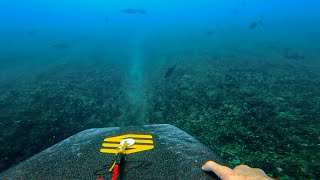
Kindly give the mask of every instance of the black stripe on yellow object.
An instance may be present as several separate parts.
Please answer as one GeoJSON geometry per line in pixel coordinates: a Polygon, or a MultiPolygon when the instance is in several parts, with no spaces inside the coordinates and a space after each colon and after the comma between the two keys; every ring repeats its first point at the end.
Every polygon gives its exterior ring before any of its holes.
{"type": "Polygon", "coordinates": [[[118,153],[118,148],[120,147],[120,143],[122,140],[130,138],[135,140],[135,144],[132,145],[126,148],[127,149],[123,151],[123,154],[129,154],[144,151],[149,150],[154,148],[154,145],[153,140],[151,135],[139,134],[128,134],[124,135],[118,136],[113,137],[105,138],[101,148],[100,151],[102,153],[110,153],[114,154],[118,153]]]}

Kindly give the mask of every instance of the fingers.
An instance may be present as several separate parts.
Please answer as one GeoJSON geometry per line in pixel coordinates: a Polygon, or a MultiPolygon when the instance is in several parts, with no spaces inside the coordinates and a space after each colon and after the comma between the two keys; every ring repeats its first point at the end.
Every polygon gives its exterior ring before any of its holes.
{"type": "Polygon", "coordinates": [[[237,173],[241,174],[245,174],[245,175],[251,172],[251,168],[249,166],[245,165],[240,165],[236,166],[233,170],[237,173]]]}
{"type": "Polygon", "coordinates": [[[240,164],[242,165],[237,165],[234,169],[234,170],[238,169],[245,170],[251,169],[248,165],[240,164]]]}
{"type": "Polygon", "coordinates": [[[258,168],[253,168],[256,172],[262,175],[267,175],[262,169],[258,168]]]}
{"type": "Polygon", "coordinates": [[[203,170],[206,171],[213,171],[219,178],[224,179],[229,176],[234,174],[233,170],[228,167],[224,166],[223,166],[212,161],[209,161],[205,163],[202,167],[203,170]]]}
{"type": "Polygon", "coordinates": [[[250,168],[249,166],[245,165],[239,165],[235,167],[234,170],[235,173],[246,175],[251,174],[258,174],[267,176],[266,175],[266,174],[262,169],[258,168],[250,168]]]}

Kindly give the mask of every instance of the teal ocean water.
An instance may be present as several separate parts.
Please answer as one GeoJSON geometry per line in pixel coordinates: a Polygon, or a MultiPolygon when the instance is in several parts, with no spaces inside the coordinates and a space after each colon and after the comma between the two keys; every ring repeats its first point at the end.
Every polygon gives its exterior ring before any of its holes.
{"type": "Polygon", "coordinates": [[[0,170],[3,171],[60,141],[76,133],[89,128],[167,123],[174,125],[187,132],[215,151],[232,167],[243,163],[253,167],[259,167],[272,177],[283,179],[320,179],[320,158],[320,2],[315,0],[304,1],[300,0],[252,0],[212,0],[184,1],[180,0],[162,1],[158,0],[140,1],[93,0],[89,1],[79,0],[27,0],[1,0],[0,7],[0,170]]]}

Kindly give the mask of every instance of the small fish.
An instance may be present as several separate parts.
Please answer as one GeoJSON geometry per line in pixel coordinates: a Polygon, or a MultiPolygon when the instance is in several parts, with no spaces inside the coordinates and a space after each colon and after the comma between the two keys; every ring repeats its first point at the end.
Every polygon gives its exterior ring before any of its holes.
{"type": "Polygon", "coordinates": [[[238,15],[240,12],[241,11],[237,8],[234,8],[232,11],[233,14],[238,15]]]}
{"type": "Polygon", "coordinates": [[[249,29],[253,30],[259,26],[262,25],[262,19],[258,19],[260,20],[253,21],[251,24],[250,22],[249,29]]]}
{"type": "Polygon", "coordinates": [[[126,8],[128,9],[124,9],[120,11],[126,13],[131,14],[146,14],[147,13],[146,10],[140,9],[126,8]]]}
{"type": "Polygon", "coordinates": [[[204,33],[208,36],[211,36],[215,33],[213,31],[209,30],[204,33]]]}
{"type": "Polygon", "coordinates": [[[25,33],[29,36],[32,37],[38,34],[38,31],[36,30],[29,30],[25,33]]]}
{"type": "Polygon", "coordinates": [[[304,55],[297,52],[292,51],[288,49],[285,49],[284,53],[284,57],[288,59],[295,60],[304,60],[305,58],[305,56],[304,55]]]}
{"type": "Polygon", "coordinates": [[[165,78],[167,78],[171,76],[175,70],[177,65],[176,63],[175,65],[169,68],[168,69],[165,74],[165,78]]]}
{"type": "Polygon", "coordinates": [[[110,20],[108,16],[106,16],[104,20],[105,23],[108,24],[110,20]]]}
{"type": "Polygon", "coordinates": [[[59,43],[52,45],[53,48],[60,49],[65,49],[69,48],[69,45],[65,43],[59,43]]]}

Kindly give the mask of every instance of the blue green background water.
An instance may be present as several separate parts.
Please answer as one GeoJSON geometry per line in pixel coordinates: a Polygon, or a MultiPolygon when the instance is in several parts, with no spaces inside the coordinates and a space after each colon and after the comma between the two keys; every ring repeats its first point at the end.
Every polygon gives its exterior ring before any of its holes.
{"type": "Polygon", "coordinates": [[[86,128],[137,125],[156,123],[167,123],[175,125],[186,131],[217,152],[232,166],[242,163],[260,167],[274,177],[289,178],[319,178],[320,136],[319,128],[320,96],[319,86],[320,50],[320,14],[318,1],[286,0],[228,1],[214,0],[182,1],[178,0],[166,1],[109,1],[95,0],[91,1],[33,0],[27,1],[15,0],[0,2],[0,89],[1,171],[66,138],[86,128]],[[147,14],[130,14],[120,11],[127,8],[145,9],[147,14]],[[164,74],[176,64],[178,65],[167,79],[164,74]]]}

